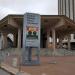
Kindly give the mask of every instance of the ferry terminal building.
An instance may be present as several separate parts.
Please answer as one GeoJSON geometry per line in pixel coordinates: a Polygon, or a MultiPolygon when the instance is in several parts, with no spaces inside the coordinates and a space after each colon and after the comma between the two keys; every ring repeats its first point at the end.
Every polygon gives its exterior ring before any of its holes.
{"type": "MultiPolygon", "coordinates": [[[[67,42],[68,50],[72,49],[71,48],[70,39],[70,34],[75,32],[75,24],[72,20],[67,17],[63,15],[40,15],[41,17],[41,34],[40,43],[41,41],[40,47],[43,48],[53,48],[55,51],[55,47],[56,49],[58,44],[60,49],[62,46],[62,41],[66,36],[68,39],[68,44],[67,42]],[[53,39],[52,40],[50,43],[49,38],[53,39]],[[59,42],[57,42],[57,39],[59,39],[59,42]]],[[[24,15],[20,15],[14,14],[16,15],[11,14],[13,15],[8,15],[4,18],[1,20],[0,21],[0,33],[1,31],[0,40],[0,45],[1,45],[0,49],[5,49],[9,47],[9,45],[8,47],[9,43],[7,37],[8,34],[13,34],[14,40],[12,43],[13,43],[13,46],[12,47],[18,48],[22,48],[23,30],[23,19],[24,15]]]]}

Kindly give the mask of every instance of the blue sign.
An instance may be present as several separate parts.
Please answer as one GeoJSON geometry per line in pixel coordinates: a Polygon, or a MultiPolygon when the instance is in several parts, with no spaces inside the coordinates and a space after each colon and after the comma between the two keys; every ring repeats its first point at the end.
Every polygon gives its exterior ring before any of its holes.
{"type": "Polygon", "coordinates": [[[31,13],[27,13],[25,14],[24,15],[24,19],[23,32],[23,45],[24,49],[26,47],[40,47],[40,15],[38,14],[31,13]]]}

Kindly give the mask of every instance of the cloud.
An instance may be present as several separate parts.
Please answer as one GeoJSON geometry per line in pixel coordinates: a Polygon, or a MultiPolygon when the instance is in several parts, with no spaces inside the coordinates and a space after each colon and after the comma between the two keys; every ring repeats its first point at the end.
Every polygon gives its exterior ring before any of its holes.
{"type": "MultiPolygon", "coordinates": [[[[20,13],[20,14],[24,14],[26,12],[30,12],[42,14],[51,15],[57,14],[58,10],[57,7],[58,9],[57,5],[58,7],[57,3],[59,2],[56,0],[0,0],[0,14],[2,13],[2,15],[9,14],[20,13]]],[[[0,16],[1,16],[1,15],[0,15],[0,16]]]]}
{"type": "Polygon", "coordinates": [[[1,19],[9,14],[19,14],[19,12],[12,10],[8,8],[0,7],[0,19],[1,19]]]}

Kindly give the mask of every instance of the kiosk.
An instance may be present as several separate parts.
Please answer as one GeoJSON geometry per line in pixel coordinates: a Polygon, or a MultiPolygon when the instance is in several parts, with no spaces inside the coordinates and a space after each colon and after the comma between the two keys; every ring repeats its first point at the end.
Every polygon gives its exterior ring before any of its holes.
{"type": "Polygon", "coordinates": [[[22,60],[23,65],[36,65],[40,64],[40,15],[39,14],[31,13],[26,13],[25,15],[24,13],[24,18],[23,31],[23,47],[22,60]],[[36,54],[36,58],[34,61],[32,58],[32,53],[33,47],[36,51],[37,55],[36,54]]]}

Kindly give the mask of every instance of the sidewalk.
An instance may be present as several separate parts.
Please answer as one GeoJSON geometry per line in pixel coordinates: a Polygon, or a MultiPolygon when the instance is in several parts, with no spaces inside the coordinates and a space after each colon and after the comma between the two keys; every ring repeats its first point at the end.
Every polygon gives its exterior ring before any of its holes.
{"type": "Polygon", "coordinates": [[[5,70],[9,73],[15,75],[16,75],[16,74],[18,71],[18,69],[16,69],[12,67],[11,67],[8,65],[4,63],[1,63],[1,68],[5,70]]]}
{"type": "Polygon", "coordinates": [[[31,75],[22,71],[20,73],[19,70],[8,65],[4,63],[2,63],[1,66],[2,70],[3,69],[12,75],[31,75]]]}
{"type": "Polygon", "coordinates": [[[75,75],[75,56],[65,56],[63,57],[40,57],[41,62],[39,66],[22,66],[21,64],[20,70],[21,68],[21,72],[19,72],[18,68],[16,68],[10,65],[9,61],[13,62],[10,60],[6,60],[8,61],[1,64],[1,68],[5,69],[5,70],[11,74],[16,75],[75,75]],[[54,61],[54,60],[58,63],[54,64],[50,63],[50,62],[54,61]]]}

